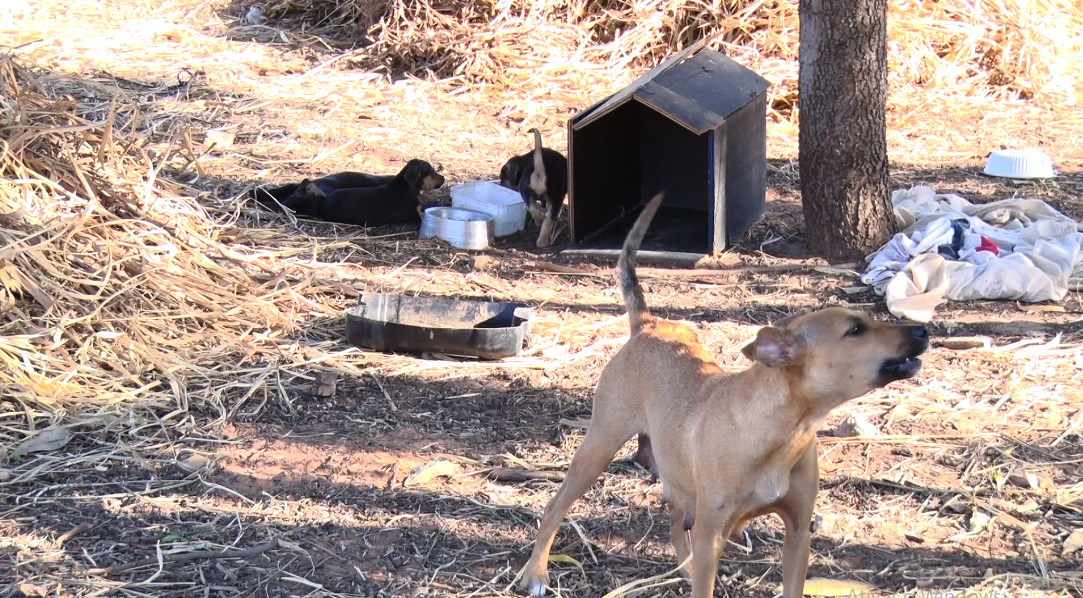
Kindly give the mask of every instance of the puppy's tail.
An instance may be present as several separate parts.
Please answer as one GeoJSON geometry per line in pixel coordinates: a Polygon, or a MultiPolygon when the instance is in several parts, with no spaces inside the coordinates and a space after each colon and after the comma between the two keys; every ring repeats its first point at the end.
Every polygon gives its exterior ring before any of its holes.
{"type": "Polygon", "coordinates": [[[635,270],[635,256],[648,228],[650,223],[662,200],[664,194],[660,193],[653,197],[641,212],[625,240],[618,264],[618,269],[620,274],[621,290],[628,314],[631,331],[633,335],[640,331],[645,320],[649,317],[649,313],[643,292],[638,280],[635,270]]]}
{"type": "Polygon", "coordinates": [[[533,155],[534,168],[530,180],[530,186],[538,195],[542,195],[546,193],[547,179],[543,160],[542,143],[540,132],[537,128],[532,128],[528,131],[533,133],[535,144],[533,155]]]}

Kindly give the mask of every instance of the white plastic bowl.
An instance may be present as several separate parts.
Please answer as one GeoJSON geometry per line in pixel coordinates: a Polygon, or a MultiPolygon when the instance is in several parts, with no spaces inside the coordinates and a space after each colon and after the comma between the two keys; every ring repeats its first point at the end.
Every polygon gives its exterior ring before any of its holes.
{"type": "Polygon", "coordinates": [[[1035,150],[997,150],[990,153],[984,173],[991,176],[1021,179],[1048,178],[1055,176],[1050,157],[1042,152],[1035,150]]]}
{"type": "Polygon", "coordinates": [[[494,220],[494,236],[499,237],[508,236],[524,229],[527,213],[526,206],[518,192],[501,186],[497,182],[485,181],[473,181],[451,187],[452,207],[475,210],[492,216],[494,220]]]}
{"type": "Polygon", "coordinates": [[[419,235],[421,239],[436,237],[459,249],[479,250],[486,249],[492,243],[494,235],[494,224],[491,216],[474,210],[438,206],[426,209],[423,215],[419,235]]]}

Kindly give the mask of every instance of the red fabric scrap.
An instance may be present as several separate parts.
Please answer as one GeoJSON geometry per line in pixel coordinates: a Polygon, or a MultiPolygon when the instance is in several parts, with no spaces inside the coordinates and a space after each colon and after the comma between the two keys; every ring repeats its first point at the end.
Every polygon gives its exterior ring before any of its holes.
{"type": "Polygon", "coordinates": [[[986,237],[982,235],[980,245],[974,250],[979,251],[986,251],[991,252],[995,256],[999,256],[999,249],[996,244],[986,237]]]}

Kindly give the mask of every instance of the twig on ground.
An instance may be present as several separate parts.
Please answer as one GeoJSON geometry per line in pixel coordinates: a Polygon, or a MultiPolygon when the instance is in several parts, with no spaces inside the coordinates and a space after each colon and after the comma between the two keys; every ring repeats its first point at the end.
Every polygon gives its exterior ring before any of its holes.
{"type": "Polygon", "coordinates": [[[230,549],[215,551],[198,551],[183,553],[177,553],[162,555],[160,560],[157,556],[126,564],[112,566],[101,571],[100,574],[107,576],[114,576],[131,570],[163,563],[174,563],[195,560],[247,558],[259,555],[279,547],[277,538],[247,549],[230,549]]]}

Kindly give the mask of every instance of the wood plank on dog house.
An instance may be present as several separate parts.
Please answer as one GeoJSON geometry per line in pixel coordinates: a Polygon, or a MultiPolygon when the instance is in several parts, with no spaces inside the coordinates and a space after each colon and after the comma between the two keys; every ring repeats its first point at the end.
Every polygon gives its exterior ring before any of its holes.
{"type": "Polygon", "coordinates": [[[573,116],[568,122],[569,214],[573,250],[606,250],[619,248],[641,206],[657,192],[665,192],[665,201],[643,243],[643,250],[702,255],[716,254],[725,249],[728,240],[747,231],[764,213],[766,190],[766,91],[770,83],[755,73],[699,41],[635,80],[632,84],[573,116]]]}

